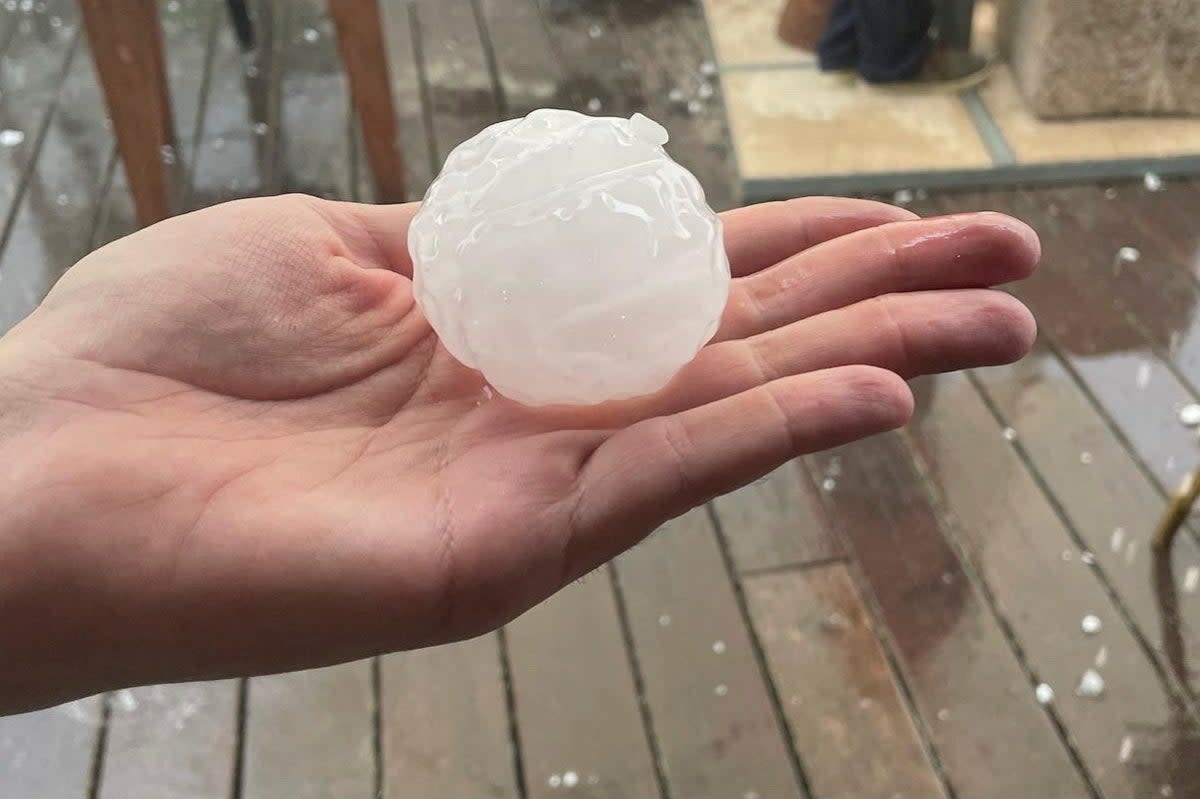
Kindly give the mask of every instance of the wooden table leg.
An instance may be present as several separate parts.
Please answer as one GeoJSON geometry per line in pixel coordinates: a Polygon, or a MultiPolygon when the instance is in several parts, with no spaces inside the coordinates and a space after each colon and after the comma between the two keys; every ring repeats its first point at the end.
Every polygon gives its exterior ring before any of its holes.
{"type": "Polygon", "coordinates": [[[146,226],[170,215],[170,198],[168,182],[168,163],[174,155],[175,142],[158,12],[155,0],[130,0],[117,4],[102,0],[79,0],[90,47],[106,97],[108,109],[133,196],[140,224],[146,226]]]}
{"type": "Polygon", "coordinates": [[[329,9],[336,27],[340,51],[363,136],[376,187],[377,200],[381,202],[402,202],[406,200],[405,171],[399,145],[379,8],[377,0],[329,0],[329,9]]]}

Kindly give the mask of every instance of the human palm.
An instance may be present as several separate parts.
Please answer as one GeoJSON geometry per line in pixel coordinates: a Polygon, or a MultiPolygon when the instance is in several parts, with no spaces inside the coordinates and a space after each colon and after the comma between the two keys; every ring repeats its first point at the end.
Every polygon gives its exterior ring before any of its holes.
{"type": "Polygon", "coordinates": [[[726,242],[735,279],[721,328],[713,341],[660,394],[588,408],[529,408],[495,395],[441,346],[413,299],[405,231],[416,206],[366,206],[292,196],[234,202],[166,221],[91,254],[70,271],[35,312],[0,341],[0,449],[14,467],[0,547],[7,587],[0,587],[0,630],[30,664],[0,696],[0,712],[126,684],[295,669],[475,635],[501,624],[632,545],[665,521],[794,457],[898,426],[912,410],[904,377],[1016,359],[1031,345],[1033,320],[1013,298],[985,287],[1028,276],[1039,255],[1035,236],[1019,222],[990,213],[918,221],[906,211],[866,201],[814,198],[742,209],[725,215],[726,242]]]}

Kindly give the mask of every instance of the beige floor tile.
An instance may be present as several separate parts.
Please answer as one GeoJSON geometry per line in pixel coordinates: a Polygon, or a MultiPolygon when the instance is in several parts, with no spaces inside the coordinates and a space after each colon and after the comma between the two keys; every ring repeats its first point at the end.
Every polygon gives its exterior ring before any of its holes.
{"type": "Polygon", "coordinates": [[[785,0],[704,0],[711,32],[718,59],[722,67],[753,65],[806,64],[814,63],[814,56],[784,43],[776,36],[776,28],[785,0]]]}
{"type": "Polygon", "coordinates": [[[1009,72],[1005,69],[996,75],[982,91],[982,96],[1020,163],[1067,162],[1200,154],[1200,119],[1172,118],[1125,118],[1048,122],[1039,121],[1028,110],[1009,72]]]}
{"type": "Polygon", "coordinates": [[[724,76],[723,83],[731,126],[743,179],[854,174],[939,169],[987,168],[993,162],[956,95],[908,95],[881,91],[838,77],[803,68],[792,70],[737,71],[724,76]]]}

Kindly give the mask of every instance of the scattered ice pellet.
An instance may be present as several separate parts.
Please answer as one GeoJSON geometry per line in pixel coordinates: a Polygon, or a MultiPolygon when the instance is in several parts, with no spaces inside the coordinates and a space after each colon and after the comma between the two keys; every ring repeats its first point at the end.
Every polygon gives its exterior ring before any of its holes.
{"type": "Polygon", "coordinates": [[[309,43],[315,43],[319,38],[319,34],[317,30],[311,27],[309,28],[305,28],[302,35],[304,40],[309,43]]]}
{"type": "Polygon", "coordinates": [[[686,105],[687,101],[686,94],[682,89],[675,87],[670,90],[668,94],[668,98],[671,103],[678,105],[686,105]]]}
{"type": "Polygon", "coordinates": [[[1035,697],[1039,704],[1046,705],[1052,703],[1055,697],[1055,694],[1052,687],[1046,683],[1039,683],[1035,689],[1035,697]]]}
{"type": "Polygon", "coordinates": [[[1117,190],[1113,187],[1105,188],[1104,195],[1106,199],[1115,199],[1118,195],[1117,190]]]}
{"type": "Polygon", "coordinates": [[[1196,591],[1197,587],[1200,587],[1200,567],[1192,566],[1186,570],[1182,587],[1185,592],[1192,593],[1196,591]]]}
{"type": "Polygon", "coordinates": [[[946,571],[941,574],[940,578],[942,583],[948,585],[952,584],[954,580],[954,575],[950,571],[946,571]]]}
{"type": "Polygon", "coordinates": [[[1003,436],[1007,441],[1011,442],[1016,440],[1018,436],[1017,432],[1014,428],[1010,427],[1005,427],[1003,430],[1003,436]]]}
{"type": "Polygon", "coordinates": [[[1080,557],[1081,561],[1086,565],[1090,566],[1094,566],[1096,562],[1095,556],[1092,552],[1088,551],[1084,551],[1080,557]]]}
{"type": "Polygon", "coordinates": [[[599,39],[603,34],[603,28],[598,24],[594,24],[589,27],[588,32],[589,37],[593,39],[599,39]]]}
{"type": "Polygon", "coordinates": [[[834,455],[830,459],[825,469],[826,476],[837,478],[842,475],[842,462],[840,456],[834,455]]]}
{"type": "Polygon", "coordinates": [[[599,777],[594,774],[589,774],[586,781],[588,785],[597,785],[599,782],[599,777]]]}
{"type": "Polygon", "coordinates": [[[715,92],[713,85],[706,81],[700,84],[697,89],[697,96],[699,99],[706,100],[712,98],[715,92]]]}
{"type": "Polygon", "coordinates": [[[660,627],[666,627],[670,626],[672,620],[670,614],[663,614],[658,617],[658,623],[660,627]]]}
{"type": "Polygon", "coordinates": [[[716,640],[712,645],[712,651],[716,654],[723,654],[726,650],[726,643],[721,640],[716,640]]]}
{"type": "Polygon", "coordinates": [[[1146,172],[1143,179],[1144,185],[1147,190],[1153,192],[1157,192],[1163,190],[1163,182],[1160,176],[1156,173],[1151,171],[1152,172],[1146,172]]]}
{"type": "Polygon", "coordinates": [[[255,135],[261,136],[265,136],[269,130],[269,126],[264,122],[258,122],[253,125],[253,131],[255,135]]]}
{"type": "Polygon", "coordinates": [[[1135,559],[1138,547],[1138,541],[1134,539],[1129,541],[1126,549],[1126,553],[1125,557],[1127,565],[1131,565],[1135,559]]]}
{"type": "Polygon", "coordinates": [[[9,129],[0,130],[0,146],[9,147],[13,147],[21,144],[25,138],[24,131],[9,128],[9,129]]]}
{"type": "Polygon", "coordinates": [[[912,202],[914,198],[912,190],[905,188],[894,191],[893,198],[893,203],[897,205],[906,205],[912,202]]]}
{"type": "Polygon", "coordinates": [[[562,777],[557,774],[552,774],[548,779],[548,785],[552,788],[559,788],[562,784],[562,777]]]}
{"type": "Polygon", "coordinates": [[[1083,674],[1075,691],[1076,695],[1085,698],[1099,698],[1103,695],[1105,686],[1104,679],[1095,669],[1089,668],[1083,674]]]}
{"type": "Polygon", "coordinates": [[[687,109],[690,114],[695,115],[700,113],[703,109],[703,104],[699,99],[694,99],[687,102],[687,109]]]}
{"type": "Polygon", "coordinates": [[[174,148],[170,145],[161,145],[160,152],[162,162],[167,165],[173,165],[176,161],[176,153],[174,148]]]}
{"type": "Polygon", "coordinates": [[[61,207],[64,207],[70,204],[70,196],[64,193],[61,193],[56,196],[56,204],[61,207]]]}
{"type": "Polygon", "coordinates": [[[700,74],[707,77],[711,77],[716,75],[718,71],[715,63],[711,61],[705,61],[700,64],[699,70],[700,74]]]}
{"type": "Polygon", "coordinates": [[[248,78],[253,78],[257,77],[259,73],[259,69],[257,65],[253,63],[250,63],[245,66],[244,73],[248,78]]]}
{"type": "Polygon", "coordinates": [[[1121,261],[1131,263],[1137,262],[1140,258],[1140,250],[1132,246],[1123,246],[1118,250],[1117,257],[1118,261],[1121,261]]]}
{"type": "Polygon", "coordinates": [[[567,771],[562,776],[562,786],[569,788],[574,787],[578,784],[579,780],[578,774],[573,771],[567,771]]]}
{"type": "Polygon", "coordinates": [[[1160,786],[1159,792],[1162,797],[1173,797],[1173,787],[1169,784],[1164,784],[1160,786]]]}
{"type": "Polygon", "coordinates": [[[51,16],[49,19],[49,23],[52,28],[57,29],[62,27],[63,21],[61,17],[57,16],[51,16]]]}
{"type": "Polygon", "coordinates": [[[602,103],[599,98],[593,97],[587,101],[587,108],[589,112],[596,113],[600,111],[602,107],[602,103]]]}
{"type": "Polygon", "coordinates": [[[1120,551],[1124,541],[1125,532],[1122,527],[1115,527],[1110,538],[1110,550],[1115,553],[1120,551]]]}
{"type": "Polygon", "coordinates": [[[873,705],[873,700],[868,697],[862,697],[859,701],[859,706],[861,710],[866,710],[870,709],[873,705]]]}
{"type": "Polygon", "coordinates": [[[215,151],[219,151],[223,150],[225,146],[225,142],[224,138],[218,137],[212,141],[212,149],[215,151]]]}
{"type": "Polygon", "coordinates": [[[1092,635],[1098,633],[1102,627],[1102,622],[1097,616],[1088,614],[1081,619],[1081,628],[1084,633],[1088,635],[1092,635]]]}
{"type": "Polygon", "coordinates": [[[1195,427],[1200,426],[1200,404],[1191,403],[1182,407],[1179,412],[1179,419],[1182,424],[1188,427],[1195,427]]]}
{"type": "Polygon", "coordinates": [[[830,477],[826,477],[822,482],[822,487],[823,491],[827,492],[832,492],[836,488],[837,482],[834,478],[830,477]]]}
{"type": "Polygon", "coordinates": [[[714,688],[714,692],[716,696],[723,697],[728,694],[728,689],[727,685],[723,684],[719,684],[714,688]]]}
{"type": "Polygon", "coordinates": [[[1131,736],[1123,736],[1118,753],[1118,758],[1121,763],[1127,763],[1131,758],[1133,752],[1134,746],[1133,740],[1131,736]]]}
{"type": "Polygon", "coordinates": [[[1061,554],[1061,560],[1064,562],[1070,562],[1073,556],[1071,550],[1063,550],[1061,554]]]}
{"type": "Polygon", "coordinates": [[[1103,668],[1107,663],[1108,654],[1106,646],[1101,646],[1096,655],[1094,662],[1096,669],[1103,668]]]}
{"type": "Polygon", "coordinates": [[[1092,452],[1086,451],[1081,452],[1079,457],[1081,464],[1088,465],[1093,462],[1093,457],[1092,452]]]}
{"type": "Polygon", "coordinates": [[[950,716],[950,711],[946,708],[942,708],[937,711],[936,715],[938,720],[944,722],[949,720],[950,716]]]}

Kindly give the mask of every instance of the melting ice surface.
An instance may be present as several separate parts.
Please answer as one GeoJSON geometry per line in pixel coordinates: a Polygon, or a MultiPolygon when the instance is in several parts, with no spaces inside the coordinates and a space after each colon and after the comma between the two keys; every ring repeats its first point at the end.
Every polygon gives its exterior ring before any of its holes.
{"type": "Polygon", "coordinates": [[[719,219],[707,204],[697,179],[665,153],[666,129],[639,113],[630,118],[592,117],[569,111],[542,108],[523,118],[494,124],[452,151],[409,229],[409,248],[413,259],[415,297],[446,348],[465,365],[478,369],[501,394],[527,404],[588,404],[649,394],[663,387],[714,334],[728,296],[730,276],[719,219]]]}

